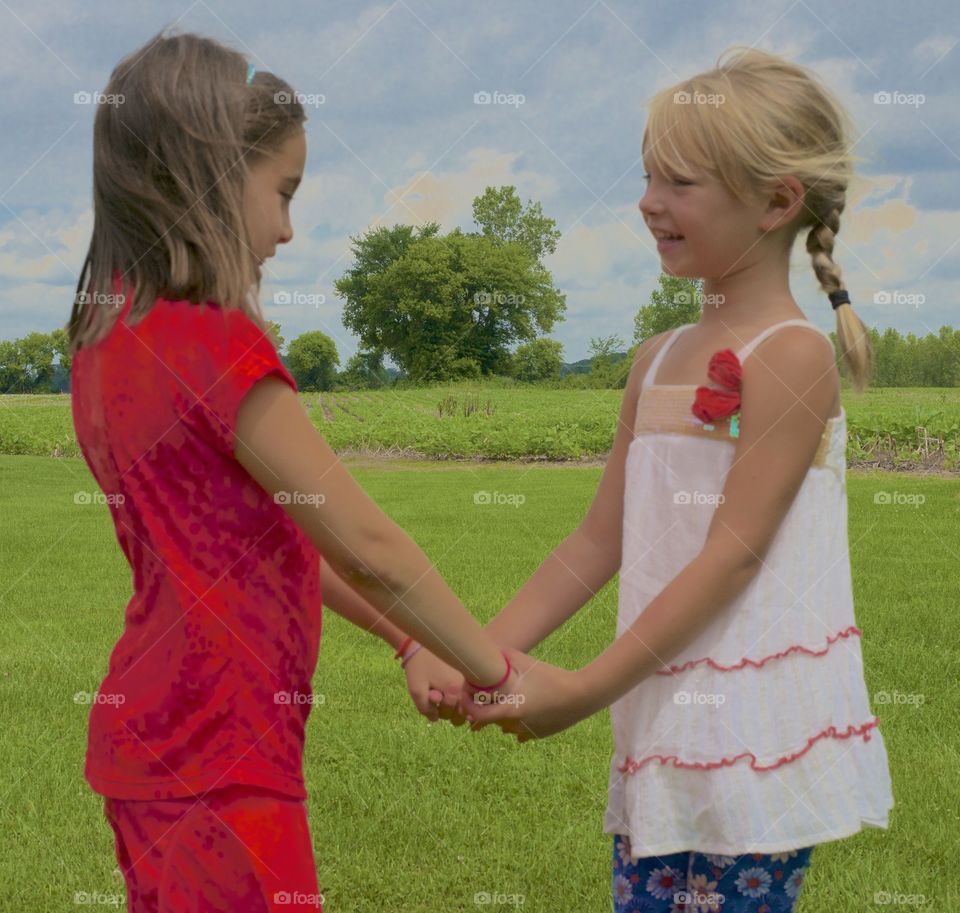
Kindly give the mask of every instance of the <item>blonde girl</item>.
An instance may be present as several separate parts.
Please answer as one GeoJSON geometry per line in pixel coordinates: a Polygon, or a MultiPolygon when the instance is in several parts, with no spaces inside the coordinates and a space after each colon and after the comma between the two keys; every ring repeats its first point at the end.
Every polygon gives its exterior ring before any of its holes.
{"type": "MultiPolygon", "coordinates": [[[[892,799],[885,746],[867,696],[850,576],[845,475],[845,418],[831,339],[805,317],[789,288],[789,261],[796,237],[802,235],[818,281],[835,311],[842,359],[856,390],[864,389],[870,375],[870,349],[864,325],[854,313],[833,253],[851,175],[851,128],[838,102],[809,70],[754,49],[732,49],[710,70],[660,92],[652,100],[643,145],[648,184],[639,206],[667,274],[703,278],[704,303],[699,321],[650,338],[638,347],[627,383],[615,441],[593,504],[580,525],[557,547],[486,630],[505,647],[527,652],[574,615],[616,572],[620,574],[617,640],[577,673],[550,672],[525,691],[526,702],[469,708],[476,729],[495,721],[522,740],[552,734],[610,706],[615,740],[604,829],[613,836],[613,898],[616,912],[793,911],[816,844],[852,835],[865,826],[886,827],[892,799]]],[[[413,674],[439,681],[444,665],[420,651],[413,674]]],[[[521,674],[539,667],[522,652],[509,653],[521,674]]],[[[444,716],[468,710],[446,695],[444,716]]]]}

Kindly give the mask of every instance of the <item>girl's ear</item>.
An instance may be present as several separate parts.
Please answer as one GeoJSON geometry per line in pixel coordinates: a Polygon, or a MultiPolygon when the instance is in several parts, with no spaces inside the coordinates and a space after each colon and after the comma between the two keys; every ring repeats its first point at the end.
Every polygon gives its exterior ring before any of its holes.
{"type": "Polygon", "coordinates": [[[767,205],[759,227],[765,231],[771,231],[789,224],[803,210],[805,197],[805,188],[799,179],[792,175],[786,175],[777,179],[767,196],[767,205]]]}

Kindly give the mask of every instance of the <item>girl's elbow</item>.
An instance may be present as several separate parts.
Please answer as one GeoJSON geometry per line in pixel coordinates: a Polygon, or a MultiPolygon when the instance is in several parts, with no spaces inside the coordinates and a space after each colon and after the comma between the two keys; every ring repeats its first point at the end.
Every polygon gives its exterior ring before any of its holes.
{"type": "Polygon", "coordinates": [[[574,534],[579,540],[579,546],[588,546],[596,560],[605,569],[609,570],[611,576],[620,569],[622,557],[622,526],[610,526],[604,527],[590,524],[585,521],[577,529],[574,534]]]}
{"type": "Polygon", "coordinates": [[[401,544],[379,531],[362,533],[351,537],[352,543],[342,538],[338,538],[328,544],[324,556],[341,578],[353,589],[363,592],[377,591],[395,594],[402,591],[404,563],[401,544]]]}
{"type": "Polygon", "coordinates": [[[759,573],[765,562],[765,555],[770,544],[748,543],[740,538],[733,541],[715,541],[706,545],[703,554],[711,564],[715,565],[718,572],[725,575],[731,575],[749,581],[759,573]]]}

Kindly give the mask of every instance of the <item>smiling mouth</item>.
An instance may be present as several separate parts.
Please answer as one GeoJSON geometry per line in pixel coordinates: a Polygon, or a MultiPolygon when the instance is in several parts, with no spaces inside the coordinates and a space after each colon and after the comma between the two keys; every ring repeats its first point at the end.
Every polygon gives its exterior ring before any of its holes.
{"type": "Polygon", "coordinates": [[[652,233],[657,241],[674,241],[683,240],[684,236],[658,231],[653,231],[652,233]]]}

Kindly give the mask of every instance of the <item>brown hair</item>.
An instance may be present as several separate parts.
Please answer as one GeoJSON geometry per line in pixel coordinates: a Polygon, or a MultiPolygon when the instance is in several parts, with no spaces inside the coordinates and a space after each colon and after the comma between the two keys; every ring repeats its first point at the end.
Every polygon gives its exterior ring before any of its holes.
{"type": "MultiPolygon", "coordinates": [[[[716,67],[659,92],[650,101],[650,113],[643,140],[643,146],[661,171],[683,175],[699,169],[722,183],[741,201],[755,200],[758,190],[783,175],[795,175],[805,189],[804,208],[793,224],[793,239],[802,228],[809,228],[805,243],[820,287],[828,294],[845,288],[833,252],[855,159],[849,148],[854,125],[845,109],[812,72],[774,55],[751,48],[728,48],[719,58],[716,67]]],[[[836,308],[840,352],[857,392],[868,385],[872,369],[872,350],[868,331],[849,303],[836,308]]]]}
{"type": "Polygon", "coordinates": [[[70,354],[100,338],[113,322],[119,310],[102,304],[113,291],[113,274],[119,270],[123,295],[133,286],[130,320],[136,322],[151,309],[157,297],[195,302],[212,301],[244,310],[263,330],[268,329],[258,301],[256,263],[243,215],[243,190],[250,166],[276,153],[307,119],[291,87],[273,73],[257,70],[249,86],[247,60],[239,53],[213,40],[192,34],[166,35],[162,31],[118,63],[103,94],[117,103],[100,103],[95,114],[93,169],[94,224],[90,246],[79,278],[69,324],[70,354]]]}

